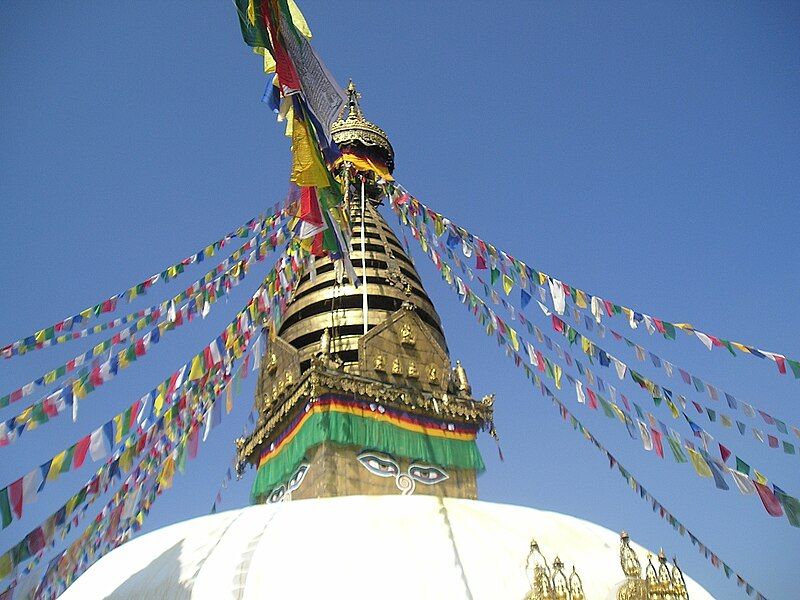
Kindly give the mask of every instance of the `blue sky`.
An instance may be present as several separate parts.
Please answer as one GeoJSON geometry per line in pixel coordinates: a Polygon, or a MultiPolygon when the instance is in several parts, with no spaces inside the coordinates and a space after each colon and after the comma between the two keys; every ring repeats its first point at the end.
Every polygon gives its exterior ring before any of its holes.
{"type": "MultiPolygon", "coordinates": [[[[798,357],[800,181],[800,7],[795,3],[544,3],[306,2],[301,4],[314,34],[314,46],[342,84],[351,76],[363,94],[363,110],[389,133],[397,154],[397,179],[431,207],[533,266],[593,293],[674,322],[688,321],[710,333],[798,357]]],[[[289,145],[268,109],[259,102],[266,81],[257,58],[242,44],[234,8],[227,2],[66,4],[54,12],[48,4],[10,2],[0,15],[0,235],[0,344],[16,339],[92,304],[192,253],[282,198],[288,185],[289,145]]],[[[496,415],[506,461],[500,462],[491,439],[480,440],[488,469],[479,482],[481,499],[565,512],[629,533],[636,542],[677,555],[685,570],[720,599],[741,593],[630,491],[602,456],[562,421],[457,303],[420,252],[416,262],[444,324],[453,359],[463,360],[478,393],[497,393],[496,415]]],[[[757,498],[721,491],[686,467],[647,453],[613,421],[576,404],[573,393],[562,397],[595,435],[694,533],[771,599],[796,593],[800,531],[766,514],[757,498]]],[[[256,281],[249,280],[206,320],[169,336],[149,357],[83,402],[77,423],[50,424],[1,451],[0,486],[11,482],[130,404],[212,338],[246,300],[256,281]]],[[[709,351],[685,335],[670,343],[627,329],[623,320],[608,322],[658,354],[790,423],[800,423],[799,384],[758,359],[709,351]]],[[[200,456],[155,505],[145,530],[208,512],[249,411],[253,378],[244,387],[234,412],[200,449],[200,456]]],[[[790,493],[800,495],[799,456],[790,457],[730,430],[709,425],[707,430],[790,493]]],[[[22,520],[0,534],[0,553],[61,504],[91,473],[88,467],[51,484],[22,520]]],[[[0,393],[5,394],[84,349],[67,345],[0,363],[0,393]]],[[[224,508],[245,505],[251,474],[224,493],[224,508]]],[[[136,304],[145,307],[195,279],[189,275],[136,304]]],[[[608,349],[635,360],[609,340],[608,349]]]]}

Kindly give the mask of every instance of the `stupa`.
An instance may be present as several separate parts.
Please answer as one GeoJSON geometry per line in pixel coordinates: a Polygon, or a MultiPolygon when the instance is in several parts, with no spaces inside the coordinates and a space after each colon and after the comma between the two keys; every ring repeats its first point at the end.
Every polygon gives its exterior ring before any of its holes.
{"type": "Polygon", "coordinates": [[[63,594],[66,599],[107,598],[403,598],[515,600],[705,600],[712,597],[661,553],[654,557],[622,535],[574,517],[533,509],[478,501],[477,477],[485,467],[475,441],[478,434],[496,435],[492,419],[493,395],[476,399],[466,371],[458,361],[452,362],[441,321],[411,260],[378,210],[384,199],[383,184],[394,168],[394,151],[385,131],[364,117],[355,87],[350,83],[346,108],[330,130],[343,155],[333,166],[346,191],[345,200],[352,235],[350,257],[357,286],[335,262],[323,257],[300,281],[278,328],[265,333],[270,340],[261,365],[255,401],[260,415],[253,433],[236,441],[239,472],[256,468],[250,507],[202,517],[163,528],[126,543],[97,562],[63,594]]]}

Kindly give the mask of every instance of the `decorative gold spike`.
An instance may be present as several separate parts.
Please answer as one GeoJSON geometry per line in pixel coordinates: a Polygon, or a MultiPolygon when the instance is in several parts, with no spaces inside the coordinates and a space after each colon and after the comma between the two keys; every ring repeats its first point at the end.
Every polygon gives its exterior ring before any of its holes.
{"type": "Polygon", "coordinates": [[[563,563],[557,555],[553,563],[552,594],[553,600],[570,600],[569,584],[566,576],[563,570],[563,563]]]}
{"type": "Polygon", "coordinates": [[[569,578],[569,587],[571,600],[586,600],[585,594],[582,585],[581,579],[576,571],[575,567],[573,566],[572,572],[569,578]]]}
{"type": "Polygon", "coordinates": [[[552,600],[552,596],[551,571],[546,560],[540,551],[536,540],[531,540],[530,550],[526,564],[526,569],[531,587],[529,593],[524,600],[552,600]]]}

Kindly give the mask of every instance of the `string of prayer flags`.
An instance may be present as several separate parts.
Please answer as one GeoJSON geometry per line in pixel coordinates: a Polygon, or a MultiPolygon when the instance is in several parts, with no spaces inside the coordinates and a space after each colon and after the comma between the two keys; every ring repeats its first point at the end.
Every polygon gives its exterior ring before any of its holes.
{"type": "Polygon", "coordinates": [[[133,325],[117,333],[85,352],[0,398],[0,409],[33,393],[37,387],[51,384],[73,372],[76,380],[88,375],[90,368],[86,366],[76,372],[78,368],[88,364],[93,359],[121,344],[128,342],[134,334],[155,322],[160,325],[165,319],[176,327],[182,324],[184,315],[191,316],[190,303],[176,308],[176,305],[187,299],[196,302],[202,302],[207,298],[214,301],[238,284],[244,277],[253,258],[260,261],[285,240],[283,230],[279,230],[280,235],[271,236],[266,240],[261,234],[249,240],[230,256],[171,299],[109,323],[135,321],[133,325]],[[250,250],[252,257],[243,266],[240,259],[250,250]]]}
{"type": "Polygon", "coordinates": [[[235,238],[246,238],[260,231],[265,225],[281,215],[281,207],[277,204],[272,212],[264,214],[252,219],[204,248],[169,266],[160,272],[129,288],[48,327],[40,330],[29,336],[15,341],[0,348],[0,356],[8,358],[53,345],[58,338],[68,338],[67,333],[72,331],[75,326],[107,313],[115,311],[120,300],[130,302],[139,295],[143,295],[154,285],[161,281],[167,282],[184,272],[185,267],[212,257],[230,241],[235,238]]]}
{"type": "MultiPolygon", "coordinates": [[[[450,270],[448,266],[433,257],[435,252],[431,246],[424,241],[428,233],[424,223],[416,222],[416,226],[412,231],[427,255],[438,268],[442,277],[458,295],[460,300],[486,327],[485,334],[492,335],[496,333],[498,339],[505,348],[508,356],[513,358],[516,366],[523,368],[526,376],[539,391],[557,407],[563,419],[567,421],[600,451],[606,455],[610,468],[616,468],[632,490],[644,500],[652,505],[654,511],[672,526],[682,536],[688,535],[693,545],[717,568],[722,568],[728,579],[736,574],[737,583],[741,586],[747,586],[748,595],[764,597],[740,575],[735,571],[686,527],[638,482],[567,408],[543,382],[539,374],[543,373],[556,382],[551,363],[527,341],[521,341],[529,356],[530,363],[538,372],[533,371],[512,347],[500,332],[502,322],[480,298],[470,290],[467,284],[457,277],[448,276],[450,270]],[[479,306],[483,307],[486,311],[479,310],[479,306]]],[[[592,405],[596,409],[598,399],[602,402],[604,410],[608,407],[606,414],[613,417],[624,413],[617,406],[617,411],[611,410],[611,404],[601,398],[588,388],[576,381],[575,385],[579,403],[592,405]]],[[[647,429],[647,425],[641,422],[640,427],[649,432],[641,438],[654,445],[651,434],[656,428],[647,429]]],[[[402,209],[399,216],[408,224],[412,219],[406,209],[402,209]]],[[[502,326],[508,332],[512,329],[507,324],[502,326]]]]}
{"type": "MultiPolygon", "coordinates": [[[[246,353],[232,376],[229,369],[220,370],[219,374],[222,378],[212,395],[191,407],[192,413],[185,428],[173,437],[161,436],[150,453],[125,481],[119,490],[84,532],[82,536],[67,549],[50,562],[50,567],[41,580],[45,588],[61,592],[89,566],[128,538],[131,533],[140,529],[154,502],[162,493],[171,487],[175,473],[184,472],[186,459],[196,458],[199,433],[207,416],[220,401],[222,390],[229,388],[234,377],[241,372],[249,361],[250,353],[246,353]],[[97,548],[87,559],[75,559],[80,548],[97,548]],[[106,541],[104,545],[97,544],[101,540],[106,541]]],[[[231,478],[229,468],[227,482],[231,478]]]]}
{"type": "Polygon", "coordinates": [[[617,315],[626,315],[630,327],[635,330],[642,323],[651,335],[658,332],[667,339],[675,340],[677,328],[702,342],[708,349],[723,348],[736,356],[736,350],[748,355],[771,360],[775,363],[779,374],[784,375],[790,370],[796,379],[800,379],[800,361],[788,358],[782,354],[761,349],[750,345],[732,341],[702,331],[687,323],[673,323],[610,301],[599,296],[595,296],[533,268],[469,232],[442,215],[434,211],[409,194],[401,185],[389,183],[389,187],[394,211],[399,201],[411,205],[416,214],[422,214],[433,222],[444,226],[442,230],[454,234],[476,257],[476,269],[485,269],[487,265],[511,278],[515,285],[531,289],[532,281],[548,286],[554,309],[559,315],[564,313],[568,297],[577,308],[589,308],[599,324],[604,314],[610,317],[617,315]]]}
{"type": "MultiPolygon", "coordinates": [[[[670,409],[674,418],[678,418],[677,402],[685,409],[688,401],[685,397],[653,382],[579,332],[557,315],[551,312],[542,302],[548,292],[541,286],[536,285],[541,300],[536,301],[544,313],[551,321],[553,330],[566,338],[571,345],[578,344],[593,363],[596,359],[605,368],[615,368],[619,380],[629,378],[658,405],[664,402],[670,409]]],[[[429,242],[436,245],[472,279],[476,278],[483,287],[485,295],[491,297],[494,304],[502,304],[513,318],[526,325],[530,333],[536,333],[537,338],[546,342],[549,347],[555,345],[558,352],[562,352],[560,346],[524,317],[524,313],[515,309],[505,298],[491,290],[489,285],[479,274],[473,273],[469,266],[465,265],[451,249],[452,243],[446,244],[434,238],[429,242]]],[[[693,376],[690,382],[688,376],[682,369],[678,369],[685,381],[692,384],[699,391],[707,391],[712,399],[718,401],[721,393],[725,394],[729,406],[743,412],[752,418],[756,418],[756,411],[747,403],[738,401],[731,395],[693,376]]],[[[782,448],[785,455],[795,455],[796,447],[790,442],[770,435],[765,439],[758,429],[754,428],[754,437],[763,444],[767,443],[772,448],[782,448]]],[[[785,422],[759,410],[758,412],[766,423],[774,425],[784,435],[788,430],[785,422]]],[[[717,422],[717,411],[694,401],[690,401],[698,412],[707,415],[710,422],[717,422]]],[[[663,365],[668,374],[672,374],[672,364],[649,352],[653,365],[663,365]]],[[[730,428],[734,424],[728,415],[719,413],[719,422],[722,426],[730,428]]],[[[532,297],[521,288],[521,304],[527,304],[532,297]]],[[[638,359],[645,360],[646,354],[643,348],[636,346],[638,359]]],[[[739,433],[744,436],[745,425],[736,420],[739,433]]],[[[591,328],[593,323],[587,316],[585,320],[587,328],[591,328]]],[[[792,426],[793,431],[800,439],[800,428],[792,426]]],[[[413,217],[400,222],[407,225],[417,217],[413,217]]],[[[499,275],[498,271],[491,284],[496,286],[499,275]]],[[[598,323],[597,328],[605,333],[605,327],[598,323]]],[[[584,371],[580,363],[576,360],[579,370],[584,371]]],[[[433,255],[434,261],[440,261],[437,255],[433,255]]],[[[604,385],[602,378],[598,378],[601,386],[604,385]]]]}
{"type": "MultiPolygon", "coordinates": [[[[14,568],[35,552],[22,552],[21,549],[30,547],[32,539],[36,539],[46,530],[46,539],[54,541],[55,535],[60,529],[63,538],[71,526],[77,526],[79,518],[85,514],[88,507],[112,485],[114,478],[121,475],[121,471],[130,474],[114,497],[118,498],[132,489],[136,491],[135,501],[139,496],[139,486],[130,486],[131,479],[150,472],[147,467],[141,467],[154,455],[147,450],[162,444],[172,450],[172,440],[179,439],[177,446],[181,451],[173,458],[182,457],[177,468],[182,471],[182,460],[185,460],[187,435],[189,443],[188,455],[191,460],[196,454],[196,447],[192,450],[192,444],[197,442],[200,424],[209,407],[219,403],[219,397],[250,357],[247,353],[232,376],[230,367],[236,358],[230,357],[231,362],[216,369],[213,378],[201,384],[186,382],[187,389],[173,400],[167,411],[144,430],[140,428],[137,436],[119,446],[88,483],[59,510],[34,529],[13,548],[0,558],[0,564],[9,564],[14,568]],[[194,411],[190,419],[184,419],[179,415],[187,410],[194,411]],[[146,456],[137,466],[132,463],[137,456],[146,456]],[[71,514],[76,514],[72,520],[68,518],[71,514]],[[192,401],[186,401],[191,394],[192,401]]],[[[137,514],[129,497],[125,503],[128,510],[122,517],[131,517],[137,514]]],[[[248,345],[254,327],[242,333],[244,347],[248,345]]],[[[171,475],[160,480],[167,488],[171,479],[171,475]]],[[[154,461],[149,466],[157,466],[163,461],[154,461]]]]}
{"type": "MultiPolygon", "coordinates": [[[[681,416],[677,406],[678,401],[684,410],[688,401],[681,395],[674,397],[671,390],[661,387],[647,379],[608,353],[592,341],[582,336],[565,322],[551,312],[537,300],[545,315],[551,318],[554,330],[568,338],[570,345],[578,343],[594,365],[594,358],[604,367],[611,368],[612,362],[619,378],[624,379],[626,374],[651,398],[656,406],[663,404],[670,409],[673,418],[677,419],[681,416]]],[[[555,349],[559,356],[571,366],[574,361],[581,375],[589,376],[589,382],[594,377],[591,371],[553,341],[537,327],[525,319],[522,313],[516,314],[514,307],[508,304],[505,299],[494,293],[480,276],[472,273],[452,252],[449,246],[434,238],[429,240],[431,246],[436,245],[472,278],[476,278],[483,286],[485,295],[492,297],[495,304],[502,304],[509,312],[512,318],[518,318],[520,322],[526,324],[530,333],[535,333],[538,340],[546,343],[548,348],[555,349]]],[[[699,413],[706,414],[711,422],[716,422],[716,411],[705,406],[705,412],[697,402],[691,401],[699,413]]],[[[795,454],[795,445],[783,440],[783,449],[786,454],[795,454]]],[[[435,250],[430,248],[432,258],[438,267],[445,267],[435,250]]],[[[604,382],[602,378],[596,377],[600,389],[607,388],[614,394],[614,387],[604,382]]],[[[720,413],[720,422],[727,427],[732,427],[732,422],[724,413],[720,413]]],[[[770,447],[777,448],[779,440],[774,436],[767,436],[770,447]]],[[[512,336],[512,347],[516,352],[518,343],[513,328],[508,331],[512,336]]],[[[465,285],[457,279],[458,294],[465,295],[465,285]]],[[[754,429],[754,436],[762,443],[766,443],[763,436],[758,429],[754,429]]],[[[590,394],[589,403],[591,408],[597,408],[597,401],[590,394]]],[[[678,455],[670,437],[670,447],[678,460],[678,455]]],[[[422,223],[412,217],[415,223],[427,233],[422,223]]],[[[740,433],[744,435],[744,425],[737,421],[740,433]]],[[[767,421],[772,418],[761,410],[762,417],[767,421]]],[[[425,241],[425,236],[415,235],[420,242],[425,241]]],[[[618,408],[613,402],[608,406],[609,410],[618,408]]],[[[559,372],[553,367],[548,367],[548,372],[559,372]]],[[[621,398],[631,410],[627,400],[623,394],[621,398]]],[[[709,435],[703,432],[705,439],[714,439],[709,435]]],[[[497,318],[490,314],[493,322],[497,323],[497,318]]],[[[755,412],[751,410],[749,415],[755,418],[755,412]]],[[[660,433],[656,432],[655,436],[660,438],[660,433]]],[[[502,319],[498,324],[503,327],[502,319]]],[[[623,421],[628,428],[629,422],[623,421]]],[[[608,405],[601,403],[604,409],[608,405]]],[[[636,404],[637,411],[642,412],[636,404]]],[[[783,431],[787,431],[784,424],[783,431]]],[[[572,381],[571,375],[567,378],[572,381]]]]}
{"type": "MultiPolygon", "coordinates": [[[[442,277],[456,293],[462,302],[486,329],[485,333],[497,336],[498,344],[506,348],[506,353],[514,359],[518,367],[524,362],[518,353],[520,337],[516,333],[512,335],[513,328],[506,324],[460,278],[452,276],[450,267],[442,261],[434,247],[435,242],[425,223],[405,213],[406,221],[414,221],[415,227],[414,233],[421,246],[425,243],[425,253],[438,269],[442,277]]],[[[712,477],[719,489],[728,490],[729,488],[721,473],[731,470],[724,464],[710,456],[705,449],[696,450],[690,442],[684,440],[683,447],[689,452],[694,468],[700,477],[712,477]]],[[[633,438],[635,430],[633,419],[615,403],[608,401],[587,387],[581,386],[588,394],[590,398],[589,407],[597,410],[598,401],[607,417],[618,417],[633,438]]],[[[558,389],[562,388],[560,367],[549,361],[527,341],[521,340],[531,358],[531,364],[553,381],[558,389]]],[[[654,450],[664,459],[662,432],[656,424],[656,420],[652,419],[650,430],[645,429],[641,433],[645,449],[654,450]]],[[[663,425],[663,437],[677,441],[673,432],[663,425]]],[[[680,449],[670,444],[677,461],[682,462],[680,449]]],[[[535,375],[526,364],[525,371],[528,376],[535,375]]],[[[705,445],[714,438],[701,436],[705,445]]],[[[567,374],[567,379],[574,384],[576,380],[567,374]]],[[[402,207],[400,211],[407,212],[407,207],[402,207]]],[[[577,399],[581,402],[580,392],[577,399]]]]}
{"type": "MultiPolygon", "coordinates": [[[[177,321],[163,322],[126,348],[97,366],[88,374],[56,390],[40,401],[25,409],[14,417],[0,423],[0,447],[13,443],[27,430],[32,430],[48,422],[53,418],[72,408],[74,403],[83,399],[97,388],[115,377],[118,373],[147,353],[151,345],[158,343],[162,334],[173,329],[177,321]]],[[[266,311],[269,305],[284,299],[294,285],[300,271],[292,266],[299,264],[295,257],[302,251],[299,246],[291,245],[278,260],[275,267],[269,272],[241,315],[250,318],[260,310],[266,311]],[[280,278],[281,284],[275,286],[280,278]]],[[[209,293],[205,301],[193,304],[191,300],[186,308],[188,321],[189,312],[203,314],[218,297],[209,293]]],[[[194,371],[194,375],[205,372],[206,366],[198,364],[194,371]]],[[[232,323],[228,328],[241,327],[232,323]]]]}

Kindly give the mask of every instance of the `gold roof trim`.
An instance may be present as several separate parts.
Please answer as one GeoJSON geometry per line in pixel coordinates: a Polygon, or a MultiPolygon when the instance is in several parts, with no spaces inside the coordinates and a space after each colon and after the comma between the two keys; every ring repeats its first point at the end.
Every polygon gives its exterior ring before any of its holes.
{"type": "Polygon", "coordinates": [[[462,396],[447,398],[446,392],[439,398],[415,388],[402,386],[395,383],[386,383],[333,369],[317,361],[301,377],[294,388],[285,390],[285,399],[263,420],[266,415],[262,413],[256,428],[250,436],[236,439],[237,455],[237,473],[241,473],[246,462],[252,462],[253,455],[262,444],[269,441],[271,435],[280,429],[296,406],[328,392],[342,392],[376,400],[392,407],[396,407],[409,412],[451,421],[492,427],[493,409],[489,401],[476,401],[470,397],[462,396]]]}

